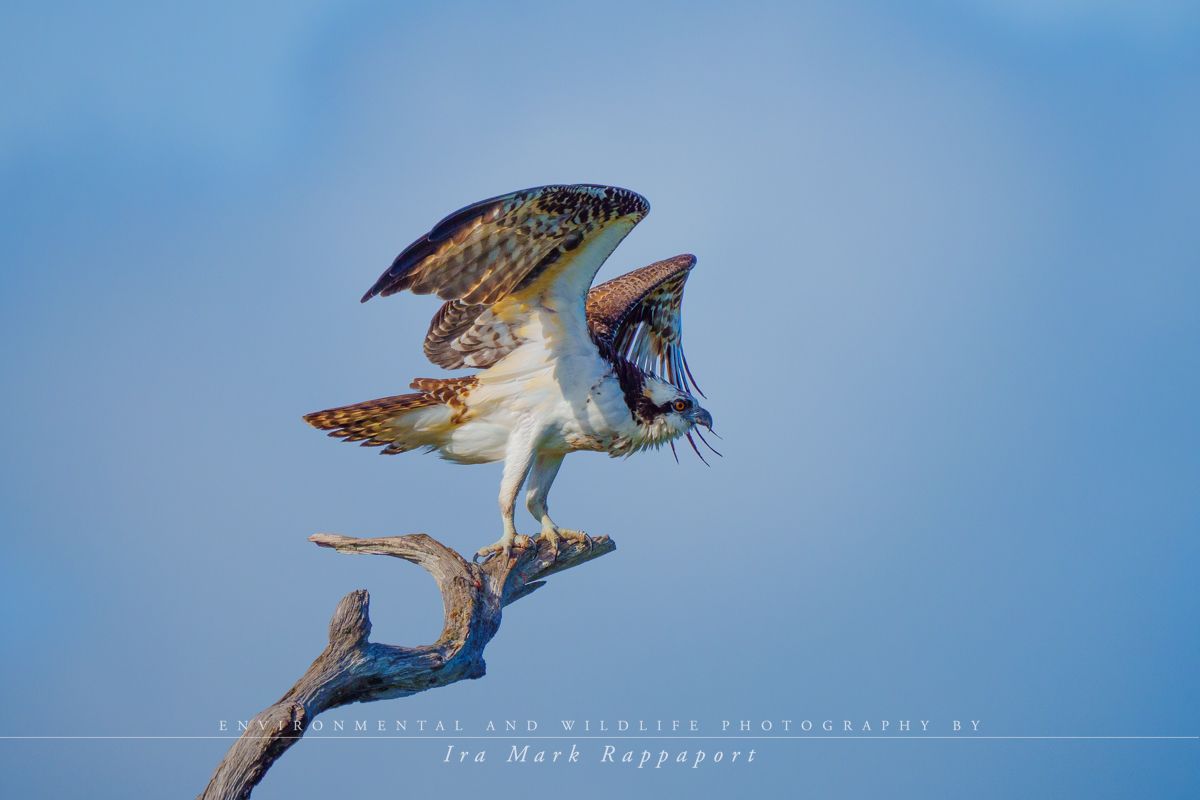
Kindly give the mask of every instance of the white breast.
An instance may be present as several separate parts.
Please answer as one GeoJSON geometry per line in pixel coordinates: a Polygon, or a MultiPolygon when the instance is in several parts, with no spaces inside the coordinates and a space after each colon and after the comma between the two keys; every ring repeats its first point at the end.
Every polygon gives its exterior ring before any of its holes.
{"type": "Polygon", "coordinates": [[[531,311],[519,335],[525,343],[479,376],[479,385],[466,400],[470,413],[441,450],[444,457],[466,463],[503,460],[508,433],[529,421],[538,432],[539,450],[565,453],[577,450],[600,450],[616,455],[627,452],[635,426],[617,380],[586,333],[582,340],[573,332],[585,329],[582,308],[538,308],[531,311]]]}

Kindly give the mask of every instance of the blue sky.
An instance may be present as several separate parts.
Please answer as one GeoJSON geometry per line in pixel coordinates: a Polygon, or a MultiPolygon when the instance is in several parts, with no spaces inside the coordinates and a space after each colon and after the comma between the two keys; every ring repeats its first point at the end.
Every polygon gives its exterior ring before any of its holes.
{"type": "MultiPolygon", "coordinates": [[[[414,646],[437,638],[442,608],[432,584],[416,567],[320,551],[304,539],[317,530],[366,537],[426,531],[465,553],[497,538],[499,466],[461,467],[414,454],[387,459],[328,440],[299,421],[305,412],[404,391],[411,378],[438,375],[419,348],[436,300],[407,296],[357,303],[395,254],[452,209],[509,190],[553,182],[608,182],[644,193],[654,209],[601,271],[601,279],[683,252],[699,256],[684,306],[685,345],[725,445],[713,468],[665,453],[567,458],[552,497],[558,522],[617,539],[617,553],[561,576],[508,611],[481,680],[325,715],[332,719],[525,720],[698,720],[707,731],[727,719],[879,722],[981,720],[981,732],[1002,736],[1196,736],[1200,419],[1200,15],[1190,3],[978,3],[517,4],[6,4],[0,11],[0,253],[0,453],[1,736],[205,736],[272,703],[321,651],[334,604],[351,589],[370,589],[375,640],[414,646]]],[[[271,770],[254,797],[491,787],[502,796],[726,796],[743,789],[772,796],[1195,797],[1200,769],[1197,740],[765,740],[753,766],[636,774],[586,760],[577,770],[446,769],[441,741],[305,739],[271,770]]],[[[218,739],[0,739],[0,786],[7,797],[196,795],[229,743],[218,739]]]]}

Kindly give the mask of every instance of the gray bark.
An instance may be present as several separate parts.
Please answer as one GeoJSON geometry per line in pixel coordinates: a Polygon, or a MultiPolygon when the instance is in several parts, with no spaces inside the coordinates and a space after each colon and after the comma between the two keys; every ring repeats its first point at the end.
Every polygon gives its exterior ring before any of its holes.
{"type": "Polygon", "coordinates": [[[364,590],[353,591],[340,601],[330,623],[329,645],[297,683],[277,702],[256,716],[218,765],[200,800],[244,800],[276,760],[303,735],[312,720],[321,712],[351,703],[403,697],[465,679],[476,679],[485,675],[484,648],[499,628],[502,608],[543,586],[542,578],[614,551],[616,545],[607,536],[594,539],[594,546],[566,541],[555,559],[548,544],[540,539],[508,560],[497,556],[481,566],[465,561],[458,553],[424,534],[376,539],[362,539],[319,533],[308,540],[343,553],[390,555],[420,565],[432,574],[442,593],[445,614],[442,634],[433,645],[411,648],[369,642],[368,593],[364,590]]]}

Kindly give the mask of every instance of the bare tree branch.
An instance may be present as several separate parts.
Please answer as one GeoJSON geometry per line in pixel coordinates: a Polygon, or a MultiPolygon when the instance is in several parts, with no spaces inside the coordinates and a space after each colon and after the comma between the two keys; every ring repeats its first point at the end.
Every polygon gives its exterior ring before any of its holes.
{"type": "Polygon", "coordinates": [[[256,716],[220,762],[200,800],[245,800],[278,757],[303,736],[311,721],[321,712],[347,704],[407,696],[461,680],[480,678],[485,674],[484,649],[499,628],[502,608],[545,585],[540,579],[614,551],[616,546],[608,536],[595,539],[592,547],[576,542],[567,543],[554,559],[549,544],[540,539],[510,559],[495,557],[482,566],[467,562],[458,553],[424,534],[374,539],[362,539],[318,533],[308,540],[343,553],[390,555],[420,565],[432,574],[442,594],[446,621],[440,638],[429,646],[409,648],[369,642],[368,591],[353,591],[340,601],[330,622],[329,647],[317,658],[299,681],[277,702],[256,716]]]}

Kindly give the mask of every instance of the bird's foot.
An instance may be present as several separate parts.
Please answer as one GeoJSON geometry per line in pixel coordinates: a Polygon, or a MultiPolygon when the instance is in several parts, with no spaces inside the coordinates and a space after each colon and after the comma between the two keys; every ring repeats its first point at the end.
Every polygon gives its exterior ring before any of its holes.
{"type": "Polygon", "coordinates": [[[498,554],[502,555],[504,559],[512,559],[512,550],[514,546],[522,550],[531,547],[537,548],[536,541],[531,537],[519,535],[503,537],[497,542],[482,548],[473,556],[473,563],[485,564],[498,554]]]}
{"type": "Polygon", "coordinates": [[[592,538],[586,532],[554,527],[545,527],[541,537],[547,540],[551,546],[550,550],[551,560],[555,559],[559,553],[560,543],[564,540],[585,544],[589,552],[593,549],[594,543],[592,538]]]}

